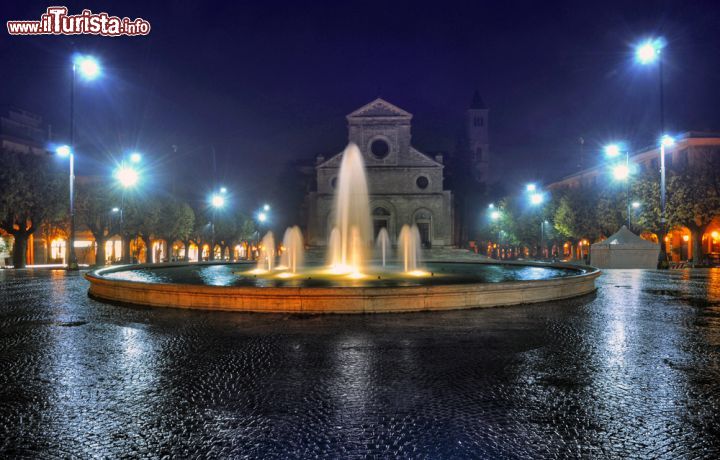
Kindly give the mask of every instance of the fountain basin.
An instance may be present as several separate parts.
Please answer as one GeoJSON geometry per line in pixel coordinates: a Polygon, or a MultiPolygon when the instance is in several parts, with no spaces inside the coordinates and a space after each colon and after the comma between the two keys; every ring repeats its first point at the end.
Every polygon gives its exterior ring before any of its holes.
{"type": "Polygon", "coordinates": [[[595,279],[601,274],[598,269],[564,264],[524,263],[426,262],[425,269],[434,276],[417,277],[373,275],[360,280],[348,280],[327,276],[299,274],[294,278],[268,277],[254,277],[248,274],[236,276],[237,270],[249,272],[253,264],[204,263],[200,264],[162,264],[109,267],[88,272],[85,276],[90,283],[89,296],[97,300],[134,305],[230,311],[280,313],[381,313],[449,310],[524,304],[563,299],[595,292],[595,279]],[[212,274],[203,278],[203,270],[212,274]]]}

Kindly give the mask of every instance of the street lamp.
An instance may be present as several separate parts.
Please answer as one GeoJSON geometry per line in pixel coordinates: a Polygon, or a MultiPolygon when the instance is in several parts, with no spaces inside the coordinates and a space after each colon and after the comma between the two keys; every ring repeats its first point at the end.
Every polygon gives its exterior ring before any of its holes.
{"type": "Polygon", "coordinates": [[[635,52],[636,60],[643,65],[648,65],[658,62],[660,130],[661,138],[660,142],[661,186],[661,205],[660,228],[659,234],[660,250],[658,261],[658,268],[667,268],[667,255],[665,242],[666,226],[666,188],[665,179],[666,175],[665,162],[665,148],[672,145],[672,140],[665,135],[664,112],[664,92],[662,51],[665,46],[665,40],[659,38],[655,38],[644,41],[637,46],[635,52]],[[666,137],[670,142],[666,145],[666,137]]]}
{"type": "Polygon", "coordinates": [[[74,73],[76,67],[80,74],[85,80],[93,80],[99,77],[102,71],[98,60],[90,55],[76,55],[73,61],[74,73]]]}
{"type": "Polygon", "coordinates": [[[78,268],[77,261],[74,249],[75,233],[74,191],[74,153],[71,146],[67,145],[61,145],[56,148],[56,154],[63,158],[69,158],[69,205],[70,223],[68,243],[68,255],[67,268],[70,270],[74,270],[78,268]]]}
{"type": "Polygon", "coordinates": [[[75,140],[74,117],[76,75],[79,71],[81,77],[85,80],[93,80],[101,75],[101,67],[98,61],[91,56],[85,55],[78,55],[73,57],[70,99],[70,122],[69,126],[70,136],[70,145],[58,147],[57,154],[64,157],[69,157],[70,161],[69,195],[70,219],[69,231],[68,270],[76,270],[78,267],[77,260],[74,247],[75,243],[75,224],[74,201],[74,154],[75,140]]]}
{"type": "MultiPolygon", "coordinates": [[[[624,164],[618,164],[613,167],[612,171],[614,179],[620,181],[625,181],[626,185],[626,196],[627,218],[627,226],[629,230],[631,228],[630,191],[629,186],[631,171],[629,160],[629,151],[625,149],[625,160],[624,164]]],[[[609,144],[603,148],[607,157],[615,158],[621,155],[621,147],[617,144],[609,144]]]]}
{"type": "Polygon", "coordinates": [[[530,203],[535,206],[538,205],[542,204],[544,200],[544,197],[542,193],[535,192],[530,195],[530,203]]]}
{"type": "Polygon", "coordinates": [[[267,212],[271,209],[269,204],[264,204],[263,209],[263,211],[267,212]]]}
{"type": "Polygon", "coordinates": [[[115,176],[121,186],[125,189],[135,186],[139,180],[139,174],[137,170],[129,166],[121,165],[116,171],[115,176]]]}
{"type": "Polygon", "coordinates": [[[649,64],[659,59],[662,47],[661,42],[657,39],[653,40],[649,40],[642,43],[637,46],[635,54],[637,61],[644,65],[649,64]]]}
{"type": "Polygon", "coordinates": [[[526,191],[529,192],[535,192],[537,187],[536,186],[535,184],[531,183],[526,185],[526,191]]]}
{"type": "Polygon", "coordinates": [[[548,220],[542,220],[540,225],[541,229],[541,235],[540,242],[541,254],[539,255],[543,255],[542,252],[543,252],[544,244],[544,226],[548,224],[549,223],[548,220]]]}
{"type": "Polygon", "coordinates": [[[210,252],[209,256],[210,260],[214,260],[215,256],[215,228],[216,214],[217,210],[223,209],[226,205],[226,201],[225,194],[227,193],[227,189],[223,187],[217,192],[212,194],[210,198],[210,204],[212,208],[211,233],[211,245],[210,252]]]}
{"type": "MultiPolygon", "coordinates": [[[[125,226],[124,225],[124,202],[126,189],[134,187],[137,185],[140,179],[140,172],[131,166],[126,165],[123,160],[114,173],[114,176],[121,188],[121,204],[119,208],[119,220],[122,234],[124,235],[125,226]]],[[[123,263],[129,263],[129,238],[128,241],[123,240],[123,263]]],[[[112,209],[114,213],[116,208],[112,209]]]]}
{"type": "Polygon", "coordinates": [[[211,204],[215,209],[219,209],[224,207],[225,203],[225,197],[220,194],[213,194],[211,198],[211,204]]]}

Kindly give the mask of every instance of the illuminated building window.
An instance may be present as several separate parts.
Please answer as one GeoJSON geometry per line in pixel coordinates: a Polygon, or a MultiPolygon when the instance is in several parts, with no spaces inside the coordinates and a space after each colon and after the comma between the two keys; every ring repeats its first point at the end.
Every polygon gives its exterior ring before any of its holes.
{"type": "Polygon", "coordinates": [[[63,259],[64,261],[65,256],[66,246],[66,242],[60,239],[56,239],[51,241],[50,255],[52,259],[63,259]]]}

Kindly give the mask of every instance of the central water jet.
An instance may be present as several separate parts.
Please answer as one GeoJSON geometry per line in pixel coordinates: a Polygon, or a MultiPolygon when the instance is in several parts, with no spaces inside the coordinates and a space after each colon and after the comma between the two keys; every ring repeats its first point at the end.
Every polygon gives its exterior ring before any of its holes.
{"type": "Polygon", "coordinates": [[[364,163],[361,152],[355,144],[350,143],[343,153],[337,181],[337,188],[334,201],[334,226],[330,236],[329,251],[331,270],[337,273],[361,273],[366,266],[367,252],[372,240],[368,190],[364,163]]]}

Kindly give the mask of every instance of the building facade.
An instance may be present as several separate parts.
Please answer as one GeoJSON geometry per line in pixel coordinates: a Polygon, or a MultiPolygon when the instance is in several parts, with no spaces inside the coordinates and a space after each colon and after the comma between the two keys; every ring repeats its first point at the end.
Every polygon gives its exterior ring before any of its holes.
{"type": "MultiPolygon", "coordinates": [[[[394,243],[402,226],[406,224],[416,224],[420,232],[422,243],[425,247],[447,247],[453,245],[453,194],[444,188],[444,167],[442,155],[428,156],[411,145],[411,114],[384,100],[379,98],[347,115],[348,142],[354,143],[359,147],[365,162],[374,235],[385,227],[394,243]]],[[[342,153],[338,153],[330,157],[318,156],[316,160],[316,190],[309,192],[306,198],[307,220],[307,241],[314,246],[326,246],[333,221],[332,211],[334,194],[342,153]]]]}
{"type": "MultiPolygon", "coordinates": [[[[675,144],[666,148],[665,157],[666,170],[679,172],[691,166],[698,164],[708,156],[720,156],[720,133],[687,132],[675,138],[675,144]]],[[[575,190],[587,187],[593,187],[611,180],[607,165],[593,167],[580,171],[548,185],[547,189],[551,191],[562,191],[575,190]]],[[[693,259],[693,244],[691,231],[684,227],[672,227],[666,237],[666,242],[671,259],[676,262],[693,259]]],[[[630,154],[629,160],[632,172],[658,172],[660,168],[660,150],[658,146],[642,149],[630,154]]],[[[712,254],[720,254],[720,215],[715,217],[705,233],[699,236],[703,255],[712,254]]],[[[642,236],[657,242],[656,235],[645,232],[642,236]]]]}

